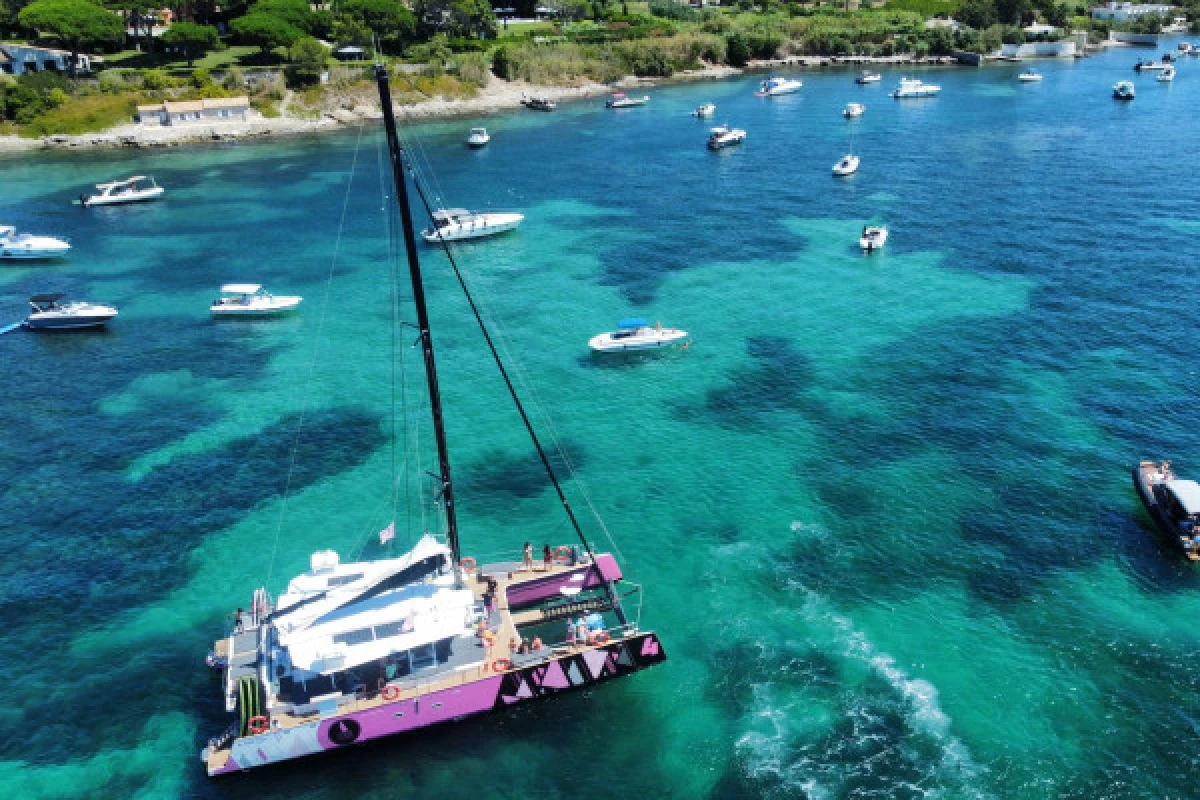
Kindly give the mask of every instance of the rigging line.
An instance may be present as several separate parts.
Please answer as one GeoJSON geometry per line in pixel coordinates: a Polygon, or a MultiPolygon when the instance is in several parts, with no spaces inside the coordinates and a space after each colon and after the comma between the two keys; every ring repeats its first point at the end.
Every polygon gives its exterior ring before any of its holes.
{"type": "Polygon", "coordinates": [[[338,260],[358,158],[365,126],[359,129],[346,186],[338,229],[334,244],[334,248],[328,269],[312,354],[303,392],[304,401],[301,406],[300,415],[292,442],[284,488],[278,514],[264,587],[269,586],[273,575],[273,568],[284,518],[290,494],[291,485],[302,431],[312,398],[310,391],[320,349],[320,345],[328,309],[334,273],[338,260]]]}

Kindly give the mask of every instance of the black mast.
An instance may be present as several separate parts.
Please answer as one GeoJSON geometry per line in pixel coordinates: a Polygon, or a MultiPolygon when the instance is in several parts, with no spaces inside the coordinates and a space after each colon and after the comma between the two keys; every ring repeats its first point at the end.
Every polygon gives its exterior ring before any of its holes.
{"type": "Polygon", "coordinates": [[[452,556],[455,574],[459,575],[459,566],[461,558],[448,454],[434,353],[412,219],[390,92],[389,76],[386,64],[376,64],[375,69],[402,225],[417,317],[417,323],[423,352],[435,437],[437,445],[442,498],[447,522],[447,537],[452,556]]]}

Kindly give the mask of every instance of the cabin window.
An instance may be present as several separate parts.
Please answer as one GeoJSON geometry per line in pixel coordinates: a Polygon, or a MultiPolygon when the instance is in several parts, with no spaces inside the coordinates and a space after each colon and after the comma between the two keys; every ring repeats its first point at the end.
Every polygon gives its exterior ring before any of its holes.
{"type": "Polygon", "coordinates": [[[414,670],[436,665],[437,661],[433,645],[431,644],[415,648],[409,651],[412,659],[412,667],[414,670]]]}
{"type": "Polygon", "coordinates": [[[367,643],[374,640],[374,636],[371,628],[365,628],[333,635],[333,642],[348,645],[355,645],[367,643]]]}
{"type": "Polygon", "coordinates": [[[327,583],[328,587],[333,587],[342,586],[359,580],[364,577],[364,572],[355,574],[340,576],[336,576],[329,578],[327,583]]]}
{"type": "Polygon", "coordinates": [[[398,621],[396,622],[381,624],[374,627],[374,631],[376,639],[384,639],[399,635],[404,632],[405,621],[398,621]]]}

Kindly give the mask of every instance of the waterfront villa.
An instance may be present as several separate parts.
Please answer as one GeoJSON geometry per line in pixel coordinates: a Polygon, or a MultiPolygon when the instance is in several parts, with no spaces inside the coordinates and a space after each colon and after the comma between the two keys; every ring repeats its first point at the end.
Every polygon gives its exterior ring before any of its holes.
{"type": "MultiPolygon", "coordinates": [[[[59,72],[68,72],[71,53],[67,51],[7,43],[0,43],[0,72],[16,75],[46,71],[59,72]]],[[[78,54],[76,60],[77,71],[86,72],[92,70],[89,55],[78,54]]]]}
{"type": "Polygon", "coordinates": [[[136,121],[143,125],[174,126],[201,123],[246,121],[249,109],[248,96],[227,98],[208,98],[192,101],[169,101],[137,107],[136,121]]]}
{"type": "Polygon", "coordinates": [[[1131,2],[1118,2],[1111,0],[1102,6],[1090,8],[1090,14],[1093,19],[1102,20],[1108,20],[1120,22],[1138,18],[1148,14],[1169,14],[1172,10],[1172,6],[1160,4],[1135,4],[1131,2]]]}

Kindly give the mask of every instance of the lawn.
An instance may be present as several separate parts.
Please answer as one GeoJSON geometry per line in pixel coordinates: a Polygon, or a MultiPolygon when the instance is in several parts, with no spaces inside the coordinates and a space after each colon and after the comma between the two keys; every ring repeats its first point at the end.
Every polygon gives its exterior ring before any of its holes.
{"type": "Polygon", "coordinates": [[[262,66],[281,63],[287,59],[282,48],[268,57],[263,56],[258,47],[250,45],[230,46],[223,50],[213,51],[201,58],[196,59],[193,66],[189,67],[186,59],[147,54],[136,50],[128,50],[104,56],[104,67],[109,68],[125,69],[136,68],[158,68],[172,72],[189,73],[193,69],[203,68],[211,71],[224,69],[233,66],[245,67],[262,66]]]}

